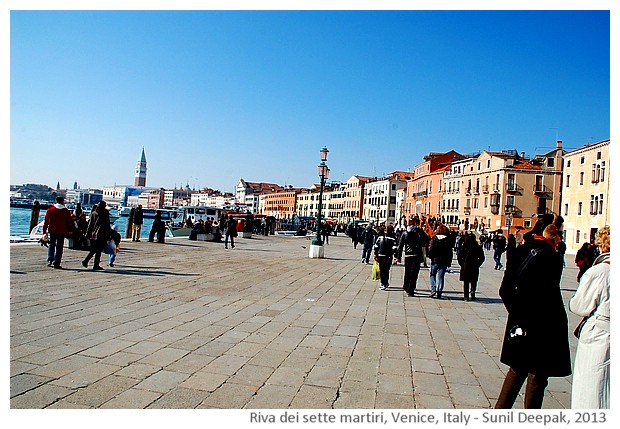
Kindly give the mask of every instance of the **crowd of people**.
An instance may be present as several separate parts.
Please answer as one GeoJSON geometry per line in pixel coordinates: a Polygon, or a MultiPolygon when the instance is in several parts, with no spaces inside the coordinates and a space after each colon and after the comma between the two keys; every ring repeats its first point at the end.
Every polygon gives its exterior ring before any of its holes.
{"type": "MultiPolygon", "coordinates": [[[[505,269],[498,292],[507,311],[507,318],[499,361],[509,366],[494,408],[512,408],[524,384],[524,408],[541,408],[549,378],[573,375],[571,406],[578,409],[609,408],[610,370],[610,227],[600,228],[593,243],[585,243],[576,254],[578,289],[569,302],[569,310],[583,319],[573,334],[579,339],[573,367],[571,364],[568,318],[562,295],[561,285],[566,247],[563,242],[563,217],[546,213],[540,216],[532,229],[525,233],[509,234],[507,239],[501,230],[477,238],[475,229],[451,230],[435,218],[411,217],[406,229],[368,223],[364,228],[354,223],[346,229],[355,249],[362,244],[361,262],[369,265],[371,257],[378,266],[381,290],[387,290],[390,285],[390,270],[394,263],[404,263],[403,289],[407,295],[415,297],[420,270],[429,261],[430,297],[442,300],[445,276],[455,257],[460,268],[459,279],[463,284],[463,301],[475,301],[480,269],[485,260],[485,251],[492,248],[495,271],[505,269]]],[[[64,205],[64,199],[58,196],[56,204],[46,211],[43,228],[47,244],[47,265],[56,269],[62,269],[64,238],[72,238],[74,247],[89,250],[82,263],[86,269],[93,258],[93,270],[101,270],[102,253],[109,254],[109,266],[113,267],[121,239],[117,229],[112,227],[105,200],[96,205],[87,218],[78,205],[72,214],[64,205]]],[[[224,215],[215,222],[198,221],[191,226],[196,233],[218,233],[224,237],[224,246],[234,248],[240,225],[236,217],[224,215]]],[[[149,236],[149,242],[158,234],[158,242],[164,242],[164,224],[158,211],[149,236]]],[[[133,225],[132,240],[139,241],[142,222],[138,207],[132,214],[133,225]]],[[[245,218],[240,228],[252,230],[257,225],[245,218]]],[[[324,228],[324,239],[327,245],[331,230],[324,228]]]]}
{"type": "Polygon", "coordinates": [[[415,296],[421,265],[430,259],[430,297],[442,299],[445,276],[455,257],[460,267],[459,280],[463,282],[463,300],[475,301],[480,268],[485,260],[485,249],[493,251],[494,270],[505,270],[498,290],[508,314],[500,357],[500,361],[509,367],[494,408],[512,408],[524,384],[524,408],[541,408],[549,377],[564,377],[573,374],[572,407],[577,409],[594,408],[609,408],[610,369],[610,230],[607,226],[599,230],[594,243],[587,243],[576,253],[575,262],[579,268],[577,292],[569,302],[570,311],[584,318],[574,333],[579,340],[573,369],[571,362],[569,343],[569,325],[560,285],[564,267],[566,246],[563,241],[563,217],[547,213],[538,217],[533,229],[525,233],[520,230],[506,238],[501,230],[477,238],[476,232],[470,230],[452,231],[440,222],[429,223],[426,218],[410,217],[406,230],[400,230],[391,225],[374,226],[371,222],[363,228],[353,224],[346,230],[355,248],[362,243],[361,263],[369,264],[372,251],[379,270],[380,289],[385,290],[389,287],[391,265],[404,260],[403,290],[410,296],[415,296]]]}

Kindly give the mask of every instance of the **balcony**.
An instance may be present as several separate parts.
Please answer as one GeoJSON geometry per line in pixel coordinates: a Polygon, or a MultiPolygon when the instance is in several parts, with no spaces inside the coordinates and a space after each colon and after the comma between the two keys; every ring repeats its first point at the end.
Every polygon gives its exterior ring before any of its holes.
{"type": "Polygon", "coordinates": [[[523,187],[518,186],[516,183],[512,182],[508,182],[506,185],[506,189],[507,193],[514,194],[522,195],[523,193],[523,187]]]}
{"type": "Polygon", "coordinates": [[[483,195],[484,194],[488,194],[489,192],[490,186],[488,185],[483,185],[481,186],[482,190],[483,195]]]}
{"type": "Polygon", "coordinates": [[[424,191],[414,192],[413,195],[414,198],[417,199],[426,197],[428,194],[428,193],[425,189],[424,191]]]}
{"type": "Polygon", "coordinates": [[[470,215],[471,213],[471,207],[464,207],[464,215],[470,215]]]}
{"type": "Polygon", "coordinates": [[[480,195],[480,187],[478,187],[474,189],[474,195],[480,195]]]}
{"type": "Polygon", "coordinates": [[[465,189],[466,195],[471,195],[472,191],[472,188],[470,187],[468,187],[465,189]]]}
{"type": "Polygon", "coordinates": [[[551,189],[541,184],[535,184],[533,187],[533,193],[538,196],[543,197],[546,199],[552,199],[553,197],[553,193],[551,189]]]}
{"type": "Polygon", "coordinates": [[[519,217],[519,218],[523,216],[522,210],[517,207],[518,206],[512,205],[505,205],[504,210],[506,215],[512,215],[512,217],[519,217]]]}

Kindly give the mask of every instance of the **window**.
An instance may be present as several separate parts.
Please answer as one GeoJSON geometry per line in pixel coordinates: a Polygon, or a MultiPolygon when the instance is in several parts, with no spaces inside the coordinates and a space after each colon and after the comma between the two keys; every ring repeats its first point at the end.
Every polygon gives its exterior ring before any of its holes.
{"type": "Polygon", "coordinates": [[[480,169],[481,171],[481,162],[478,162],[477,167],[478,172],[480,169]]]}
{"type": "Polygon", "coordinates": [[[569,205],[567,204],[565,204],[564,216],[567,216],[569,211],[569,205]]]}
{"type": "Polygon", "coordinates": [[[602,182],[604,181],[605,173],[605,161],[601,161],[601,166],[600,181],[602,182]]]}
{"type": "Polygon", "coordinates": [[[566,187],[567,189],[570,185],[570,175],[566,175],[566,187]]]}
{"type": "Polygon", "coordinates": [[[580,183],[578,184],[583,185],[584,183],[584,172],[581,172],[580,175],[580,183]]]}
{"type": "Polygon", "coordinates": [[[491,166],[491,161],[489,158],[487,161],[487,168],[490,168],[491,166]]]}
{"type": "Polygon", "coordinates": [[[582,166],[585,162],[585,158],[583,155],[580,159],[580,164],[582,164],[582,166]]]}
{"type": "Polygon", "coordinates": [[[580,202],[578,204],[578,213],[576,214],[581,215],[582,215],[582,208],[583,204],[584,203],[580,202]]]}
{"type": "Polygon", "coordinates": [[[603,194],[600,194],[599,199],[598,215],[599,214],[603,215],[603,194]]]}
{"type": "Polygon", "coordinates": [[[506,205],[511,207],[515,206],[515,196],[511,195],[506,197],[506,205]]]}
{"type": "Polygon", "coordinates": [[[555,164],[555,159],[551,157],[547,158],[547,166],[550,168],[554,168],[555,164]]]}
{"type": "Polygon", "coordinates": [[[523,224],[524,228],[528,229],[531,228],[532,225],[531,220],[530,218],[526,218],[528,219],[524,219],[523,224]]]}
{"type": "Polygon", "coordinates": [[[576,233],[575,242],[576,244],[580,243],[580,230],[577,230],[576,233]]]}
{"type": "Polygon", "coordinates": [[[487,208],[488,206],[488,199],[489,201],[488,197],[485,197],[484,200],[484,208],[487,208]]]}
{"type": "Polygon", "coordinates": [[[598,197],[596,197],[593,195],[591,195],[590,204],[590,214],[593,215],[597,214],[598,208],[598,197]]]}
{"type": "Polygon", "coordinates": [[[571,160],[567,160],[566,166],[569,167],[571,166],[571,160]]]}
{"type": "Polygon", "coordinates": [[[477,198],[476,197],[473,201],[474,206],[473,207],[474,209],[478,209],[479,207],[479,199],[477,198]]]}
{"type": "Polygon", "coordinates": [[[601,151],[598,151],[597,154],[596,159],[599,160],[601,159],[602,155],[601,151]]]}

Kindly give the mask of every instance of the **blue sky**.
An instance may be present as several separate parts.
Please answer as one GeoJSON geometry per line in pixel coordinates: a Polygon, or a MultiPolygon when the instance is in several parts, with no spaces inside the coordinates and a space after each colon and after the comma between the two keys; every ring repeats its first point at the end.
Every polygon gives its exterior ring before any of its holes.
{"type": "Polygon", "coordinates": [[[10,182],[71,186],[75,180],[84,188],[133,183],[135,165],[144,146],[148,163],[147,186],[172,187],[186,185],[232,191],[239,178],[304,187],[316,182],[320,148],[325,145],[330,151],[331,180],[346,180],[353,174],[377,176],[396,170],[413,169],[427,153],[454,150],[462,153],[515,149],[530,156],[551,150],[558,135],[568,149],[610,138],[610,11],[307,11],[12,11],[10,18],[10,182]]]}

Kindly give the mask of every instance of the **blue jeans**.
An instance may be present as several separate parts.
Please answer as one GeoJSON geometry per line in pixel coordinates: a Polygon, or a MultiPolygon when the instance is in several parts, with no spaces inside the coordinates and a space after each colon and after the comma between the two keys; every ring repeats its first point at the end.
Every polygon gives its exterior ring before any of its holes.
{"type": "Polygon", "coordinates": [[[432,262],[430,270],[430,284],[431,292],[436,292],[439,296],[442,292],[444,287],[444,279],[447,268],[447,264],[441,263],[436,263],[432,262]]]}
{"type": "Polygon", "coordinates": [[[498,249],[495,249],[494,252],[493,258],[495,262],[496,266],[495,267],[496,269],[501,266],[502,266],[501,261],[502,251],[498,249]]]}
{"type": "Polygon", "coordinates": [[[230,236],[230,242],[232,247],[234,248],[235,246],[234,240],[234,236],[232,234],[228,234],[228,232],[225,236],[225,242],[224,240],[225,247],[228,247],[228,240],[230,236]]]}
{"type": "Polygon", "coordinates": [[[364,243],[363,247],[362,256],[362,260],[366,262],[367,263],[369,263],[370,258],[372,251],[373,245],[372,243],[368,244],[364,243]]]}
{"type": "Polygon", "coordinates": [[[48,247],[48,257],[47,259],[48,263],[52,263],[56,267],[60,266],[63,253],[64,241],[64,236],[48,233],[49,240],[48,247]]]}

